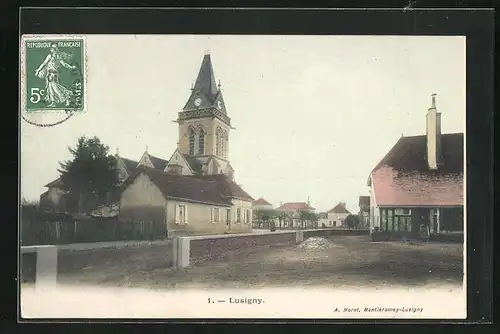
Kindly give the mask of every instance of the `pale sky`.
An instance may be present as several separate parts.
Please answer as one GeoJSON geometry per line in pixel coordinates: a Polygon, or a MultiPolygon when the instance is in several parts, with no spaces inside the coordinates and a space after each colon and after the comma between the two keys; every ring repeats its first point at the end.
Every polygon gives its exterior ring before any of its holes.
{"type": "MultiPolygon", "coordinates": [[[[465,132],[465,37],[358,36],[123,35],[87,35],[87,112],[55,127],[39,128],[21,121],[21,196],[29,200],[37,200],[46,189],[44,185],[58,177],[58,162],[70,158],[68,146],[74,147],[79,135],[98,136],[115,153],[118,147],[121,156],[138,161],[146,148],[153,155],[168,159],[176,147],[178,132],[175,120],[188,98],[206,50],[210,50],[216,78],[221,81],[225,104],[235,130],[230,133],[229,158],[235,170],[235,180],[254,198],[263,197],[277,207],[282,202],[310,200],[312,206],[321,211],[330,209],[340,201],[345,201],[350,212],[358,212],[358,195],[368,195],[367,179],[371,170],[401,136],[425,134],[425,114],[430,106],[432,93],[437,93],[437,107],[442,113],[442,133],[465,132]]],[[[62,117],[51,115],[28,115],[31,121],[53,123],[62,117]]]]}

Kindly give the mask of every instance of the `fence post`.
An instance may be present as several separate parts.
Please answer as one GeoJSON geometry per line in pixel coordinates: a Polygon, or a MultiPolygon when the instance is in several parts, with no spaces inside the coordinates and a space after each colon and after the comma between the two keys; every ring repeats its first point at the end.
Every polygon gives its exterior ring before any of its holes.
{"type": "Polygon", "coordinates": [[[174,237],[172,243],[173,255],[173,259],[172,263],[174,267],[186,267],[190,265],[190,237],[174,237]]]}
{"type": "Polygon", "coordinates": [[[73,241],[76,242],[77,242],[77,233],[78,221],[76,220],[74,220],[74,232],[73,241]]]}
{"type": "Polygon", "coordinates": [[[302,230],[297,230],[296,233],[296,243],[299,243],[303,241],[304,239],[304,231],[302,230]]]}
{"type": "Polygon", "coordinates": [[[38,292],[55,288],[57,284],[57,270],[58,250],[57,246],[51,245],[41,245],[37,246],[25,246],[21,247],[21,254],[30,253],[36,253],[35,290],[38,292]]]}

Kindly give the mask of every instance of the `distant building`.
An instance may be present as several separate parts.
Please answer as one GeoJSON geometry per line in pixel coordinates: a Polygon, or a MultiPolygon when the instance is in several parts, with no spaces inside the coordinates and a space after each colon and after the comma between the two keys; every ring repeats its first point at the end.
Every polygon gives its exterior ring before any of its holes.
{"type": "Polygon", "coordinates": [[[253,217],[253,228],[258,229],[269,229],[271,225],[269,224],[273,221],[278,224],[278,217],[269,217],[268,213],[273,210],[273,205],[261,197],[252,203],[253,217]]]}
{"type": "Polygon", "coordinates": [[[274,206],[263,198],[259,198],[252,203],[252,206],[253,210],[272,210],[274,206]]]}
{"type": "Polygon", "coordinates": [[[364,229],[369,229],[370,227],[370,196],[359,196],[359,200],[358,204],[359,208],[359,216],[361,220],[361,228],[364,229]]]}
{"type": "Polygon", "coordinates": [[[372,231],[376,228],[384,231],[395,232],[417,236],[426,230],[432,234],[439,234],[445,232],[463,232],[464,220],[463,212],[464,198],[464,142],[463,133],[441,134],[441,114],[437,111],[434,94],[432,104],[426,116],[426,134],[417,136],[401,137],[394,146],[375,167],[370,174],[367,184],[370,188],[370,222],[372,231]]]}
{"type": "Polygon", "coordinates": [[[327,212],[328,222],[328,226],[335,227],[340,227],[344,226],[344,224],[345,218],[351,214],[346,208],[346,204],[343,202],[339,202],[337,205],[328,211],[327,212]]]}
{"type": "MultiPolygon", "coordinates": [[[[284,222],[284,227],[297,228],[301,227],[302,222],[300,219],[300,212],[315,213],[315,209],[309,203],[305,202],[288,202],[281,205],[275,210],[281,214],[286,218],[281,220],[283,224],[284,222]]],[[[305,222],[307,224],[311,222],[305,222]]]]}
{"type": "Polygon", "coordinates": [[[318,214],[319,226],[320,228],[325,227],[330,227],[333,225],[329,222],[328,218],[328,214],[326,212],[322,212],[318,214]]]}

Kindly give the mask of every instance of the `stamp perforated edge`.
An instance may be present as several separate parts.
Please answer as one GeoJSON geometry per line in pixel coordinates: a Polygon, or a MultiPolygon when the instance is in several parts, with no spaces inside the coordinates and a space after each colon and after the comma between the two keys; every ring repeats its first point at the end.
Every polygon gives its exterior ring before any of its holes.
{"type": "Polygon", "coordinates": [[[87,95],[88,75],[88,65],[87,42],[86,36],[81,35],[63,34],[52,35],[32,34],[20,35],[19,44],[20,42],[20,60],[19,77],[20,83],[19,87],[20,105],[20,113],[24,116],[32,114],[62,114],[66,115],[71,112],[73,115],[82,114],[87,112],[88,99],[87,95]],[[83,69],[83,79],[84,83],[83,92],[83,108],[79,110],[52,109],[48,110],[34,110],[28,111],[27,108],[26,83],[26,64],[25,57],[26,51],[25,46],[25,42],[31,40],[44,40],[71,39],[76,38],[83,40],[83,55],[84,63],[82,67],[83,69]]]}

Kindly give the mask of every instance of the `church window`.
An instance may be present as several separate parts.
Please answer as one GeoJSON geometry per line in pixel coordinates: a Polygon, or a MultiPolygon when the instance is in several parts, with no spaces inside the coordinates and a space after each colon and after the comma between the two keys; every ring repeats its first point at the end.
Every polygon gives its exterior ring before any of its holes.
{"type": "Polygon", "coordinates": [[[225,149],[224,153],[224,157],[227,158],[227,150],[228,152],[227,148],[228,138],[227,132],[225,132],[224,136],[225,146],[224,144],[225,149]]]}
{"type": "Polygon", "coordinates": [[[221,156],[221,152],[222,146],[221,148],[222,140],[222,132],[220,128],[217,128],[216,133],[216,155],[221,156]]]}
{"type": "Polygon", "coordinates": [[[224,148],[225,144],[224,141],[224,137],[223,133],[221,133],[220,140],[220,156],[223,157],[224,157],[225,147],[224,148]]]}
{"type": "Polygon", "coordinates": [[[204,130],[200,128],[199,130],[198,145],[198,154],[200,155],[204,155],[205,135],[205,134],[204,130]]]}
{"type": "Polygon", "coordinates": [[[195,132],[193,128],[189,128],[189,153],[190,155],[194,155],[195,139],[195,132]]]}

